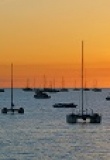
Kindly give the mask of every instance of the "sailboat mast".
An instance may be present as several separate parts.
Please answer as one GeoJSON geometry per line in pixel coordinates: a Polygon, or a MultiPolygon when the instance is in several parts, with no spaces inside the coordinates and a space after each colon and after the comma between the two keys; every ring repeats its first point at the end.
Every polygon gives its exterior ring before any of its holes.
{"type": "Polygon", "coordinates": [[[55,77],[53,80],[53,89],[55,89],[55,77]]]}
{"type": "Polygon", "coordinates": [[[14,105],[13,102],[13,64],[11,64],[11,108],[12,110],[14,105]]]}
{"type": "Polygon", "coordinates": [[[27,89],[29,86],[29,79],[27,79],[27,89]]]}
{"type": "Polygon", "coordinates": [[[43,79],[44,77],[44,90],[46,87],[46,76],[44,74],[43,79]]]}
{"type": "Polygon", "coordinates": [[[36,79],[34,77],[34,91],[36,87],[36,79]]]}
{"type": "Polygon", "coordinates": [[[82,43],[82,55],[81,59],[82,63],[82,71],[81,82],[81,86],[82,90],[81,88],[82,94],[82,116],[83,114],[83,102],[84,98],[83,91],[83,84],[84,72],[83,73],[84,69],[83,70],[84,66],[83,68],[84,63],[83,52],[83,40],[82,43]]]}
{"type": "Polygon", "coordinates": [[[62,75],[62,88],[64,88],[64,77],[62,75]]]}

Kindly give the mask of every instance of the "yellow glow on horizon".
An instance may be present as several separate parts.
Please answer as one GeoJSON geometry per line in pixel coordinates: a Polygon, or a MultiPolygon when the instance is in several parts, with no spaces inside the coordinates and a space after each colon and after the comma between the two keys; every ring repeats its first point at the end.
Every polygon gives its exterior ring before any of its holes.
{"type": "MultiPolygon", "coordinates": [[[[64,82],[65,86],[63,87],[70,87],[68,88],[77,87],[81,87],[81,66],[76,66],[76,69],[72,64],[70,65],[65,64],[65,65],[22,65],[14,65],[14,87],[21,88],[26,87],[27,83],[27,80],[29,80],[29,86],[34,88],[35,87],[44,87],[44,75],[46,78],[46,87],[50,87],[50,86],[54,87],[54,80],[55,82],[55,87],[62,87],[62,77],[64,78],[64,82]],[[76,81],[76,85],[75,87],[75,83],[76,81]]],[[[94,81],[97,81],[97,87],[109,87],[110,83],[109,82],[110,76],[109,72],[110,68],[86,68],[84,71],[84,86],[86,82],[86,87],[94,87],[94,81]]],[[[0,82],[0,88],[1,86],[5,88],[10,87],[10,65],[1,65],[0,68],[0,73],[1,77],[0,82]]]]}
{"type": "MultiPolygon", "coordinates": [[[[24,74],[25,80],[29,77],[39,77],[44,74],[48,77],[61,77],[63,73],[66,82],[65,82],[67,86],[74,86],[74,79],[78,79],[76,74],[74,78],[74,71],[78,70],[77,71],[80,76],[80,71],[79,71],[81,59],[81,41],[84,40],[84,65],[86,72],[88,81],[92,81],[95,79],[99,80],[99,86],[109,86],[110,76],[109,78],[110,58],[110,23],[109,19],[110,11],[109,7],[110,5],[110,1],[108,0],[105,1],[101,0],[93,1],[83,0],[58,0],[60,1],[52,0],[44,0],[40,1],[32,0],[5,0],[0,2],[0,23],[1,21],[0,30],[0,65],[9,65],[12,61],[15,65],[15,71],[17,64],[21,69],[16,71],[16,75],[21,78],[24,74]],[[35,66],[34,65],[42,67],[35,74],[31,66],[35,66]],[[24,71],[22,65],[27,65],[24,71]],[[62,65],[63,70],[59,70],[62,65]],[[55,71],[56,75],[53,74],[55,71]]],[[[7,74],[1,66],[0,72],[1,80],[3,76],[9,78],[9,75],[8,71],[7,74]]],[[[24,86],[24,78],[22,83],[16,83],[16,86],[24,86]]],[[[60,86],[60,79],[56,81],[56,85],[60,86]]],[[[9,85],[8,83],[5,83],[5,87],[9,85]]],[[[78,85],[80,85],[80,80],[78,80],[78,85]]],[[[88,84],[92,87],[92,82],[88,84]]]]}

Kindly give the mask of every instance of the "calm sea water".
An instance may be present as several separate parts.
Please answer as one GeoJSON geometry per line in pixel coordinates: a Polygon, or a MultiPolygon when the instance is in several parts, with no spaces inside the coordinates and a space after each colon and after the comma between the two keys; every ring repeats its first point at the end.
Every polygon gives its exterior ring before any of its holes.
{"type": "MultiPolygon", "coordinates": [[[[71,109],[56,109],[52,107],[53,104],[59,102],[74,102],[78,104],[78,108],[80,108],[81,100],[81,95],[80,91],[75,91],[69,90],[69,92],[62,92],[50,94],[52,99],[38,100],[33,98],[35,92],[25,92],[20,89],[14,89],[14,102],[16,108],[21,107],[25,109],[24,115],[16,114],[13,115],[9,114],[6,115],[0,114],[0,160],[60,160],[58,159],[67,160],[110,160],[110,101],[106,101],[105,99],[108,94],[110,90],[109,89],[105,89],[101,92],[86,91],[84,96],[85,98],[85,104],[84,106],[88,108],[92,108],[102,114],[102,124],[79,123],[71,125],[66,123],[66,114],[71,113],[71,109]]],[[[6,89],[4,93],[0,93],[0,108],[6,107],[10,107],[10,89],[6,89]]]]}

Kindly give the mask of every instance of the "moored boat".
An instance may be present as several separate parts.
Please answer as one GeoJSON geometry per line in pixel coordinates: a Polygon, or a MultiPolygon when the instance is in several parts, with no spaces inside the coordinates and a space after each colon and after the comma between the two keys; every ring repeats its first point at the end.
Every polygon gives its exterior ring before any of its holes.
{"type": "Polygon", "coordinates": [[[0,92],[4,92],[6,91],[2,88],[0,88],[0,92]]]}
{"type": "Polygon", "coordinates": [[[15,104],[14,106],[13,97],[13,64],[11,64],[11,107],[9,108],[5,107],[1,109],[1,113],[6,114],[9,112],[15,114],[13,113],[17,112],[21,114],[24,114],[24,109],[22,107],[18,108],[14,108],[15,104]]]}
{"type": "Polygon", "coordinates": [[[50,96],[46,93],[40,90],[37,90],[35,93],[34,98],[39,99],[47,99],[52,97],[50,96]]]}
{"type": "MultiPolygon", "coordinates": [[[[90,121],[90,123],[101,123],[102,117],[99,113],[93,112],[93,111],[92,109],[92,113],[91,113],[86,112],[85,114],[84,105],[84,89],[83,85],[84,71],[83,72],[84,68],[84,64],[83,53],[83,40],[82,43],[82,56],[81,61],[82,65],[81,72],[82,72],[81,77],[81,100],[82,98],[81,105],[81,112],[68,114],[66,117],[66,122],[71,124],[78,123],[76,122],[80,119],[84,122],[86,122],[87,119],[91,120],[90,121]]],[[[87,109],[86,110],[87,112],[87,109]]]]}
{"type": "Polygon", "coordinates": [[[106,98],[107,102],[108,101],[110,100],[110,92],[109,94],[106,98]]]}
{"type": "Polygon", "coordinates": [[[72,103],[56,103],[52,106],[55,108],[76,108],[78,106],[76,104],[72,103]]]}

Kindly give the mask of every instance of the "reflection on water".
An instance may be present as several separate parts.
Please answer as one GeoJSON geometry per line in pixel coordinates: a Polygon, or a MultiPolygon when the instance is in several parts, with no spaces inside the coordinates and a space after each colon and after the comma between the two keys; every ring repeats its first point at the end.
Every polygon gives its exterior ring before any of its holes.
{"type": "MultiPolygon", "coordinates": [[[[18,107],[20,106],[24,107],[25,111],[24,115],[20,115],[16,114],[12,115],[10,114],[4,115],[0,114],[0,159],[3,160],[57,160],[61,159],[66,160],[110,160],[110,102],[105,100],[105,98],[109,90],[104,90],[100,93],[96,93],[91,91],[85,94],[85,106],[89,108],[93,108],[95,111],[99,111],[103,116],[101,124],[79,123],[72,125],[66,123],[66,116],[72,109],[56,109],[51,106],[55,103],[64,102],[75,102],[80,109],[81,100],[81,96],[79,91],[72,91],[60,93],[51,94],[51,99],[41,100],[33,99],[34,93],[24,92],[19,89],[14,89],[14,102],[18,107]]],[[[10,107],[10,91],[8,88],[4,93],[0,93],[0,108],[5,107],[10,107]]]]}

